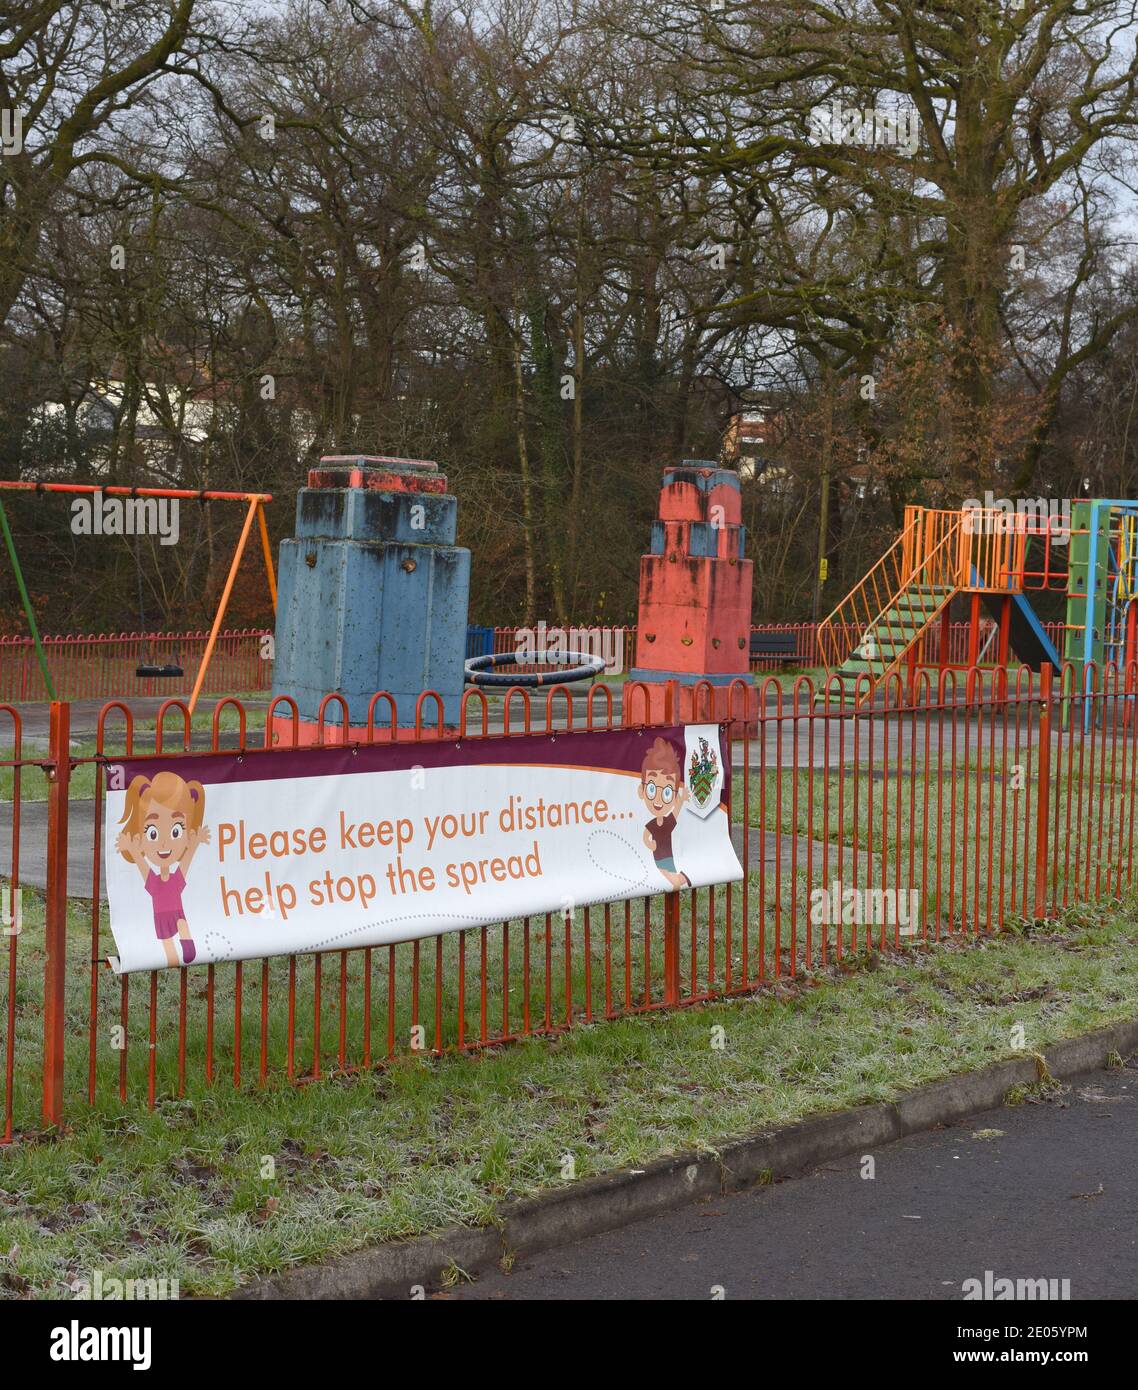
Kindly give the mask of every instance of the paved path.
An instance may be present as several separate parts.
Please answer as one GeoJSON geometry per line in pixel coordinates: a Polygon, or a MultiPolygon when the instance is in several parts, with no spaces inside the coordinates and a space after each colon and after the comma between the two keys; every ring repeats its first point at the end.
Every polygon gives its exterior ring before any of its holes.
{"type": "MultiPolygon", "coordinates": [[[[94,835],[94,800],[71,801],[69,808],[68,839],[68,897],[89,899],[92,894],[94,835]]],[[[46,888],[47,842],[47,802],[23,800],[21,806],[19,880],[22,885],[42,890],[46,888]]],[[[0,876],[9,877],[12,861],[12,803],[0,801],[0,876]]],[[[105,899],[105,890],[99,895],[105,899]]]]}
{"type": "MultiPolygon", "coordinates": [[[[869,1181],[860,1176],[860,1155],[834,1161],[806,1176],[725,1198],[707,1200],[626,1228],[519,1261],[509,1276],[496,1272],[439,1297],[470,1299],[710,1299],[717,1285],[728,1299],[881,1299],[960,1300],[963,1281],[976,1277],[1069,1279],[1071,1299],[1138,1299],[1138,1182],[1133,1167],[1138,1135],[1138,1069],[1090,1074],[1053,1102],[1000,1109],[876,1150],[876,1177],[869,1181]]],[[[1073,1309],[1052,1322],[1079,1323],[1073,1309]]]]}
{"type": "MultiPolygon", "coordinates": [[[[774,881],[770,870],[776,862],[780,864],[783,884],[788,890],[792,873],[820,875],[825,864],[830,879],[838,877],[839,850],[836,840],[827,844],[821,840],[784,833],[776,835],[773,831],[762,831],[752,824],[749,830],[747,845],[748,855],[747,867],[752,873],[758,871],[761,859],[766,868],[769,886],[773,889],[774,881]]],[[[857,869],[856,881],[866,883],[869,865],[880,866],[880,854],[871,855],[860,849],[855,857],[852,847],[848,845],[841,850],[842,877],[852,882],[855,860],[857,869]]],[[[732,827],[732,840],[741,864],[743,859],[743,836],[741,824],[732,827]]]]}

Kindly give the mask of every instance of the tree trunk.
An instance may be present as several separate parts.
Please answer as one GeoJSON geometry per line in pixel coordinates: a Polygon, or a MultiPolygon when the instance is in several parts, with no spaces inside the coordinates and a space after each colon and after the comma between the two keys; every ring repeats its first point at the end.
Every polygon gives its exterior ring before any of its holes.
{"type": "Polygon", "coordinates": [[[525,583],[525,605],[524,620],[526,625],[533,625],[536,613],[536,573],[532,481],[527,442],[522,354],[521,318],[516,313],[513,339],[514,403],[515,431],[522,486],[523,526],[523,548],[525,583]]]}

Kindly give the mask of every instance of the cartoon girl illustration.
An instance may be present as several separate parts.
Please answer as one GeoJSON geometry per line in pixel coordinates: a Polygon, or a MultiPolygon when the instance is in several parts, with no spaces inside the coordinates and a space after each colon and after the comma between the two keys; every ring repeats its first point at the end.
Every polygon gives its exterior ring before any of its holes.
{"type": "Polygon", "coordinates": [[[198,845],[210,843],[210,828],[201,824],[204,812],[204,789],[198,781],[186,781],[173,772],[163,771],[150,778],[140,775],[133,779],[126,793],[125,812],[120,823],[125,826],[116,839],[116,850],[137,868],[153,901],[154,928],[171,967],[179,964],[175,938],[182,942],[182,963],[189,965],[197,956],[182,902],[188,872],[198,845]]]}

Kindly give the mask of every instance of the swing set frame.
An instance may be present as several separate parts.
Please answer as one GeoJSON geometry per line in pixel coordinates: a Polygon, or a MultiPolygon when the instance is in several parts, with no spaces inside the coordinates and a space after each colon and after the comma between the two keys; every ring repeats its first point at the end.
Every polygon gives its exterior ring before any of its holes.
{"type": "MultiPolygon", "coordinates": [[[[159,498],[208,502],[242,502],[247,505],[244,520],[188,704],[189,713],[193,713],[203,684],[246,546],[255,520],[258,525],[270,596],[274,614],[277,606],[277,587],[264,507],[273,500],[272,494],[188,489],[116,486],[93,484],[54,483],[21,481],[0,481],[0,490],[91,496],[95,494],[129,498],[159,498]]],[[[0,527],[48,693],[53,702],[56,696],[5,509],[0,494],[0,527]]]]}

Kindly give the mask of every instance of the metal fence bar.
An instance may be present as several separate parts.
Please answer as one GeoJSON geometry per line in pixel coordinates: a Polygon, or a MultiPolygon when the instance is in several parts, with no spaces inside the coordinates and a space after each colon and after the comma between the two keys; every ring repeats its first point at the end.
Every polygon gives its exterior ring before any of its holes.
{"type": "Polygon", "coordinates": [[[62,1123],[67,965],[67,915],[69,794],[71,768],[70,749],[70,704],[56,701],[51,704],[49,731],[50,783],[48,791],[47,844],[47,882],[51,889],[45,898],[44,955],[42,1113],[45,1124],[57,1126],[62,1123]]]}
{"type": "MultiPolygon", "coordinates": [[[[78,634],[42,637],[42,645],[58,698],[68,700],[177,694],[192,689],[209,637],[203,632],[175,633],[78,634]],[[136,667],[144,660],[182,664],[184,676],[159,680],[135,676],[136,667]]],[[[271,634],[267,629],[228,630],[220,634],[204,683],[205,692],[215,694],[269,690],[272,681],[271,634]]],[[[12,703],[49,700],[30,636],[0,636],[0,701],[12,703]]]]}

